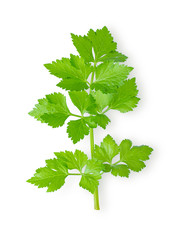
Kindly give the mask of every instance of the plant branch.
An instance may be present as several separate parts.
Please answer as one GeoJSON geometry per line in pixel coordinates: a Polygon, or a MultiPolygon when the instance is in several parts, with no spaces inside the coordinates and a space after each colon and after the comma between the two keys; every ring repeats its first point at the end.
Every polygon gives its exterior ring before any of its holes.
{"type": "Polygon", "coordinates": [[[79,175],[79,176],[83,174],[79,173],[68,173],[68,175],[79,175]]]}
{"type": "Polygon", "coordinates": [[[113,165],[115,165],[121,162],[121,160],[118,161],[112,164],[113,165]]]}
{"type": "MultiPolygon", "coordinates": [[[[90,143],[91,155],[92,160],[94,156],[94,135],[93,128],[90,128],[90,143]]],[[[96,210],[100,210],[99,201],[98,187],[97,187],[94,193],[94,209],[96,210]]],[[[95,70],[96,66],[96,64],[94,61],[94,67],[91,78],[90,87],[92,83],[93,83],[94,79],[95,70]]],[[[90,94],[92,90],[91,91],[91,87],[90,90],[90,94]]],[[[90,116],[92,116],[91,114],[90,116]]]]}
{"type": "Polygon", "coordinates": [[[70,113],[71,116],[82,118],[82,116],[70,113]]]}

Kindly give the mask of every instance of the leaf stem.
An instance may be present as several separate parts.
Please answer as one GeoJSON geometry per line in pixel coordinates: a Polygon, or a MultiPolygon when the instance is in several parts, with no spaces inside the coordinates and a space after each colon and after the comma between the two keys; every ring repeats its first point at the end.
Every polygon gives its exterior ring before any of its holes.
{"type": "Polygon", "coordinates": [[[68,175],[79,175],[80,176],[82,174],[78,173],[68,173],[68,175]]]}
{"type": "Polygon", "coordinates": [[[121,160],[118,161],[112,164],[113,165],[115,165],[121,162],[121,160]]]}
{"type": "Polygon", "coordinates": [[[99,201],[98,188],[97,188],[94,193],[94,209],[96,210],[100,210],[99,201]]]}
{"type": "Polygon", "coordinates": [[[94,137],[93,128],[90,128],[90,141],[91,155],[92,160],[93,159],[94,151],[94,137]]]}
{"type": "Polygon", "coordinates": [[[70,113],[71,116],[77,117],[81,118],[82,116],[70,113]]]}
{"type": "MultiPolygon", "coordinates": [[[[93,160],[94,152],[94,137],[93,128],[90,128],[90,143],[91,153],[91,157],[93,160]]],[[[94,209],[96,210],[100,210],[99,204],[99,200],[98,187],[97,187],[94,193],[94,209]]]]}
{"type": "MultiPolygon", "coordinates": [[[[96,62],[94,62],[93,70],[91,78],[90,85],[91,86],[92,82],[93,84],[94,79],[94,75],[96,66],[96,62]]],[[[90,87],[90,92],[91,92],[91,88],[90,87]]]]}
{"type": "Polygon", "coordinates": [[[110,107],[108,106],[105,111],[102,112],[102,114],[103,114],[110,110],[110,107]]]}
{"type": "MultiPolygon", "coordinates": [[[[92,160],[94,156],[94,135],[93,128],[90,128],[90,143],[91,155],[92,160]]],[[[94,193],[94,209],[96,210],[100,210],[99,202],[99,198],[98,187],[97,187],[94,193]]],[[[92,73],[90,85],[92,84],[94,80],[94,76],[96,65],[95,61],[94,64],[94,68],[92,73]]],[[[90,94],[92,90],[91,89],[90,87],[90,94]]]]}

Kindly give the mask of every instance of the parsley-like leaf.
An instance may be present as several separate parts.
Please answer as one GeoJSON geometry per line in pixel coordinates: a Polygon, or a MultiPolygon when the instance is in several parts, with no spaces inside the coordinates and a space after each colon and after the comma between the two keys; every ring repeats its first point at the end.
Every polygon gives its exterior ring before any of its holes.
{"type": "Polygon", "coordinates": [[[85,119],[80,119],[76,120],[71,120],[68,124],[67,130],[68,136],[69,137],[71,138],[74,144],[78,142],[79,141],[84,138],[84,136],[89,134],[89,127],[87,126],[85,121],[83,120],[85,119]]]}
{"type": "Polygon", "coordinates": [[[66,102],[66,98],[63,94],[59,93],[52,93],[54,94],[46,95],[46,98],[40,99],[38,100],[38,104],[36,104],[34,109],[30,112],[29,111],[29,115],[33,116],[35,118],[39,121],[46,123],[50,126],[54,127],[58,127],[63,125],[66,119],[70,116],[70,112],[67,106],[66,102]]]}
{"type": "Polygon", "coordinates": [[[76,79],[68,78],[66,79],[64,79],[55,86],[57,86],[63,89],[67,90],[71,90],[71,91],[75,90],[76,91],[80,91],[86,89],[88,89],[88,86],[86,82],[84,81],[80,81],[80,79],[76,79]]]}
{"type": "Polygon", "coordinates": [[[125,177],[129,177],[130,170],[129,169],[127,165],[121,164],[116,164],[118,165],[114,165],[111,167],[111,171],[112,175],[116,176],[125,177]]]}
{"type": "Polygon", "coordinates": [[[92,94],[89,94],[88,97],[87,105],[86,112],[92,115],[98,114],[97,113],[97,106],[94,98],[92,94]]]}
{"type": "Polygon", "coordinates": [[[86,62],[102,62],[109,61],[118,62],[122,62],[126,61],[127,57],[121,53],[120,53],[116,51],[117,45],[117,43],[113,41],[113,37],[105,25],[102,29],[99,29],[95,31],[91,29],[89,31],[87,35],[88,36],[80,36],[73,34],[71,34],[72,39],[73,43],[80,55],[81,56],[83,57],[86,62]],[[94,50],[95,58],[95,60],[92,53],[92,49],[94,50]]]}
{"type": "Polygon", "coordinates": [[[126,163],[129,168],[130,169],[137,172],[141,171],[146,165],[144,164],[146,163],[142,162],[149,159],[149,156],[153,150],[152,148],[145,145],[131,147],[131,141],[129,140],[123,140],[120,145],[120,161],[126,163]]]}
{"type": "Polygon", "coordinates": [[[40,117],[46,113],[54,113],[54,108],[53,110],[50,104],[47,99],[48,98],[44,98],[42,99],[38,99],[38,104],[36,104],[32,111],[31,110],[28,114],[33,117],[39,121],[42,121],[40,122],[44,123],[44,120],[40,117]]]}
{"type": "Polygon", "coordinates": [[[99,175],[101,173],[102,169],[102,162],[97,160],[98,159],[90,159],[92,160],[88,160],[86,165],[85,172],[83,172],[87,174],[89,173],[96,174],[94,175],[99,175]]]}
{"type": "Polygon", "coordinates": [[[44,66],[48,69],[51,74],[59,78],[62,78],[62,81],[56,85],[64,89],[69,90],[74,90],[78,91],[86,89],[88,89],[87,80],[88,77],[92,71],[92,66],[89,64],[85,64],[84,60],[81,57],[77,56],[71,55],[70,59],[66,58],[62,58],[62,60],[58,60],[54,61],[53,62],[48,64],[44,64],[44,66]]]}
{"type": "Polygon", "coordinates": [[[117,43],[113,41],[113,38],[110,33],[106,26],[101,29],[96,30],[96,32],[91,29],[90,30],[88,33],[88,38],[92,43],[92,45],[94,49],[95,57],[95,61],[98,62],[102,56],[116,50],[117,46],[117,43]]]}
{"type": "Polygon", "coordinates": [[[94,193],[97,188],[99,184],[99,181],[97,180],[101,179],[101,175],[96,175],[88,173],[89,174],[84,173],[86,174],[82,175],[79,185],[81,185],[79,186],[89,191],[93,194],[94,194],[94,193]]]}
{"type": "Polygon", "coordinates": [[[71,99],[71,100],[75,106],[79,109],[82,115],[86,112],[93,112],[92,108],[93,109],[95,109],[95,102],[92,96],[90,95],[85,91],[80,91],[82,92],[76,91],[72,91],[68,93],[70,94],[69,95],[71,99]]]}
{"type": "Polygon", "coordinates": [[[51,192],[55,191],[59,189],[63,186],[65,182],[65,178],[68,176],[68,172],[67,169],[62,163],[59,159],[50,159],[52,160],[47,160],[47,166],[42,168],[37,169],[36,172],[33,177],[26,181],[37,186],[40,188],[47,187],[47,192],[51,192]]]}
{"type": "Polygon", "coordinates": [[[111,163],[113,158],[119,153],[119,148],[115,141],[113,139],[110,135],[107,135],[103,140],[103,141],[100,146],[100,147],[97,145],[95,145],[95,149],[94,156],[95,158],[102,161],[102,162],[106,162],[111,163]]]}
{"type": "Polygon", "coordinates": [[[113,62],[108,62],[101,64],[97,67],[96,72],[96,79],[91,85],[91,89],[99,90],[103,92],[104,93],[111,93],[116,91],[118,87],[122,85],[123,81],[126,80],[129,74],[133,69],[133,68],[126,65],[121,65],[118,63],[113,64],[113,62]]]}
{"type": "Polygon", "coordinates": [[[102,168],[104,172],[108,172],[111,171],[111,173],[115,176],[128,177],[130,172],[130,170],[138,172],[144,168],[146,164],[142,161],[148,160],[150,155],[153,150],[153,149],[145,145],[139,146],[133,146],[132,148],[132,143],[130,140],[126,139],[122,141],[119,147],[119,149],[117,145],[110,135],[107,135],[103,140],[103,141],[100,146],[96,145],[95,146],[94,156],[95,158],[103,163],[102,168]],[[115,163],[113,163],[113,159],[119,152],[120,154],[120,160],[115,163]],[[126,164],[121,164],[121,162],[123,162],[126,164]]]}
{"type": "Polygon", "coordinates": [[[126,139],[122,141],[119,147],[120,149],[120,159],[123,159],[125,155],[126,154],[127,154],[132,146],[132,144],[131,140],[127,139],[126,139]]]}
{"type": "Polygon", "coordinates": [[[104,62],[108,61],[119,62],[125,62],[127,58],[125,55],[116,51],[112,51],[114,52],[111,52],[101,57],[100,57],[99,61],[104,62]]]}
{"type": "Polygon", "coordinates": [[[87,36],[80,36],[73,34],[71,34],[72,40],[74,45],[82,58],[87,62],[93,62],[94,60],[92,52],[92,44],[90,40],[89,40],[87,36]]]}
{"type": "Polygon", "coordinates": [[[98,125],[104,129],[106,129],[106,127],[110,121],[110,119],[104,114],[96,114],[98,115],[94,116],[95,121],[98,125]]]}
{"type": "Polygon", "coordinates": [[[86,165],[88,159],[87,155],[83,152],[79,150],[75,150],[75,151],[74,155],[73,152],[68,151],[62,152],[56,152],[54,153],[58,159],[60,159],[63,163],[63,164],[67,166],[67,168],[73,170],[71,169],[76,169],[80,171],[81,172],[83,167],[86,165]]]}
{"type": "Polygon", "coordinates": [[[67,119],[69,115],[64,115],[61,113],[56,113],[52,114],[44,114],[42,117],[43,121],[54,128],[56,128],[64,125],[65,120],[67,119]]]}
{"type": "Polygon", "coordinates": [[[110,103],[112,99],[112,94],[105,94],[103,93],[99,90],[95,92],[92,92],[92,96],[94,97],[97,109],[99,113],[103,113],[102,112],[110,103]]]}
{"type": "Polygon", "coordinates": [[[130,111],[132,111],[137,105],[140,99],[137,97],[136,97],[138,93],[137,87],[135,82],[135,78],[132,78],[132,79],[125,81],[122,86],[120,86],[115,94],[113,94],[113,98],[109,105],[110,109],[113,109],[118,110],[123,113],[130,111]]]}
{"type": "Polygon", "coordinates": [[[83,119],[87,124],[90,128],[96,128],[97,126],[98,125],[104,129],[105,129],[108,124],[110,121],[110,120],[106,115],[102,114],[97,114],[94,116],[83,117],[83,119]]]}
{"type": "Polygon", "coordinates": [[[98,186],[99,185],[99,181],[97,180],[101,179],[101,177],[102,163],[95,159],[92,159],[87,161],[86,167],[79,184],[81,187],[89,191],[93,194],[98,186]]]}

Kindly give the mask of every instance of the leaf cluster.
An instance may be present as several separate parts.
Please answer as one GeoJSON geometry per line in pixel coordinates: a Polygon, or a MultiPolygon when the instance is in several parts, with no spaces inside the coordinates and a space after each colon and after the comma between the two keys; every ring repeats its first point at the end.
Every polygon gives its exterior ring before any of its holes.
{"type": "MultiPolygon", "coordinates": [[[[67,103],[65,95],[60,92],[56,92],[47,95],[43,98],[38,100],[38,102],[29,114],[39,121],[45,123],[54,128],[61,127],[67,122],[67,132],[74,144],[78,142],[90,133],[91,129],[99,127],[106,129],[107,125],[111,121],[106,114],[110,110],[116,110],[122,113],[132,111],[137,106],[139,99],[137,96],[138,92],[135,78],[129,78],[129,75],[133,68],[125,64],[127,57],[123,54],[117,51],[117,45],[106,26],[95,31],[91,29],[87,34],[83,36],[71,34],[73,43],[77,50],[79,55],[75,55],[71,54],[69,58],[58,59],[50,63],[44,64],[47,70],[53,75],[59,79],[57,86],[62,89],[68,92],[69,98],[80,113],[79,115],[71,111],[67,103]]],[[[103,140],[100,146],[95,145],[92,159],[89,159],[87,155],[79,150],[72,152],[68,151],[55,153],[55,158],[46,160],[46,166],[42,168],[37,169],[35,175],[27,181],[41,188],[46,186],[48,192],[55,191],[63,186],[67,177],[71,175],[76,175],[81,176],[80,183],[81,187],[93,193],[99,185],[99,181],[103,173],[110,172],[113,176],[128,177],[131,171],[139,171],[145,167],[145,161],[148,160],[153,148],[146,146],[132,146],[131,140],[123,140],[118,146],[109,134],[103,140]],[[120,158],[115,162],[116,156],[120,158]],[[72,172],[73,169],[77,172],[72,172]]]]}
{"type": "Polygon", "coordinates": [[[79,54],[78,56],[71,54],[69,58],[63,58],[44,65],[49,71],[53,75],[61,79],[57,86],[68,91],[70,99],[80,112],[80,116],[70,111],[66,101],[66,97],[60,92],[47,95],[43,99],[39,99],[33,110],[28,113],[40,122],[45,123],[54,128],[62,126],[69,117],[69,121],[67,124],[67,129],[68,137],[71,138],[74,144],[82,139],[89,134],[89,129],[101,126],[104,130],[110,121],[110,120],[105,113],[111,109],[119,111],[123,113],[131,111],[136,107],[139,100],[137,96],[138,92],[136,85],[135,78],[128,79],[129,74],[133,68],[124,64],[119,64],[125,61],[127,57],[117,51],[117,45],[107,28],[103,27],[102,29],[95,31],[95,32],[91,29],[86,36],[79,36],[72,34],[71,35],[73,42],[79,54]],[[70,120],[70,117],[77,119],[70,120]]]}
{"type": "Polygon", "coordinates": [[[107,135],[103,140],[99,146],[95,144],[94,159],[89,159],[87,155],[83,152],[76,149],[74,153],[69,151],[62,152],[58,152],[54,153],[56,157],[53,159],[46,160],[46,166],[42,168],[37,169],[36,172],[32,178],[28,180],[28,182],[40,188],[47,187],[47,192],[51,192],[60,189],[64,184],[67,177],[71,175],[77,175],[81,177],[79,185],[93,194],[98,186],[103,173],[111,172],[111,174],[115,176],[126,177],[128,178],[131,171],[139,172],[146,166],[144,161],[148,160],[151,153],[153,149],[145,145],[139,146],[132,146],[132,142],[127,139],[123,140],[118,146],[110,135],[107,135]],[[72,171],[73,169],[77,171],[74,174],[72,171]]]}

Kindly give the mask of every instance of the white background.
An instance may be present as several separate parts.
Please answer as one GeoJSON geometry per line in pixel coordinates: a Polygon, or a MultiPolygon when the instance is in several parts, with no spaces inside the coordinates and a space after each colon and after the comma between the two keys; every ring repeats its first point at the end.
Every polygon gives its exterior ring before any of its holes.
{"type": "Polygon", "coordinates": [[[182,79],[181,75],[182,63],[182,6],[180,0],[160,0],[94,1],[53,1],[40,0],[22,1],[7,1],[0,2],[0,21],[1,25],[0,52],[0,77],[1,85],[0,92],[1,115],[0,134],[1,138],[0,209],[1,227],[0,236],[1,240],[76,239],[94,239],[153,240],[169,239],[182,240],[181,226],[182,222],[182,199],[181,195],[182,185],[181,171],[182,167],[181,144],[182,128],[181,105],[182,79]],[[58,129],[53,129],[36,121],[27,114],[33,107],[37,100],[47,94],[61,90],[55,86],[58,80],[48,72],[42,65],[63,57],[68,57],[70,53],[77,53],[70,39],[70,32],[82,35],[87,33],[90,28],[101,28],[105,25],[109,28],[118,44],[118,50],[122,52],[128,56],[127,64],[134,67],[133,76],[136,76],[141,100],[139,106],[135,111],[125,114],[113,111],[108,114],[112,121],[105,132],[99,128],[96,132],[95,142],[99,144],[103,137],[110,133],[118,143],[123,139],[128,138],[132,140],[135,145],[147,144],[155,149],[145,169],[139,173],[132,173],[129,179],[118,178],[106,174],[101,181],[99,190],[101,211],[93,211],[93,198],[91,194],[78,186],[79,178],[69,178],[62,189],[53,193],[46,193],[46,189],[39,189],[25,181],[33,175],[35,169],[45,165],[45,159],[52,158],[55,151],[80,149],[89,154],[89,137],[75,145],[68,139],[65,126],[58,129]]]}

